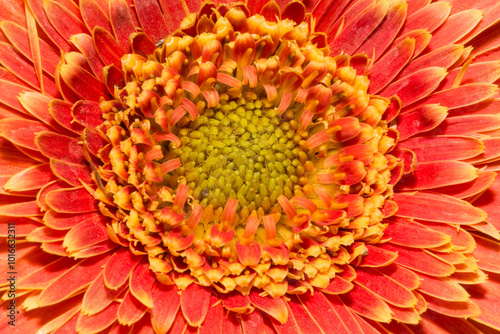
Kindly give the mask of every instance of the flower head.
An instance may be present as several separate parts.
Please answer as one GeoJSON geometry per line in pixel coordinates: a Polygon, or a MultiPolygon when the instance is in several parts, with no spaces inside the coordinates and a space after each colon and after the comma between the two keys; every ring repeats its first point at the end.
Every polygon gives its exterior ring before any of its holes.
{"type": "Polygon", "coordinates": [[[500,77],[498,20],[500,7],[486,0],[472,5],[457,2],[381,1],[175,2],[147,0],[83,0],[79,2],[26,0],[3,2],[1,9],[16,18],[1,21],[0,64],[0,161],[2,166],[0,219],[7,239],[3,244],[4,265],[12,266],[15,284],[3,283],[5,307],[15,304],[19,313],[15,318],[23,332],[110,332],[159,333],[191,331],[212,332],[387,332],[489,331],[500,330],[494,307],[500,283],[495,257],[499,254],[499,181],[496,175],[500,156],[497,81],[500,77]]]}

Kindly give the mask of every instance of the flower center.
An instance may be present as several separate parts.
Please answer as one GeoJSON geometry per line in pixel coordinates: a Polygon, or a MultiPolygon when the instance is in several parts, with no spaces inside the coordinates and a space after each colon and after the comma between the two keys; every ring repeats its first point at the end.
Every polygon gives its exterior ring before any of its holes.
{"type": "MultiPolygon", "coordinates": [[[[365,244],[379,241],[385,227],[381,218],[395,213],[396,206],[390,200],[393,185],[402,174],[402,164],[387,152],[394,147],[398,135],[382,117],[391,108],[398,108],[397,98],[387,99],[367,94],[369,81],[363,73],[369,62],[366,56],[350,57],[346,55],[330,56],[325,35],[314,32],[314,24],[306,20],[304,15],[288,12],[289,17],[249,16],[243,5],[238,4],[216,8],[207,2],[198,14],[189,16],[172,36],[167,37],[159,48],[138,33],[133,53],[121,57],[121,70],[109,68],[105,74],[107,86],[114,88],[116,100],[100,103],[105,120],[100,130],[110,144],[97,153],[103,163],[97,167],[95,197],[101,201],[100,211],[114,220],[109,232],[112,241],[130,246],[131,252],[148,255],[151,268],[160,282],[184,288],[193,282],[214,288],[224,293],[236,290],[246,294],[253,288],[263,289],[269,295],[282,296],[288,293],[304,293],[313,287],[325,288],[346,263],[357,262],[367,251],[365,244]]],[[[297,12],[304,11],[303,5],[297,1],[297,12]]]]}
{"type": "MultiPolygon", "coordinates": [[[[213,108],[205,109],[202,115],[177,131],[182,145],[175,149],[175,144],[170,143],[168,157],[179,158],[182,163],[181,167],[164,176],[170,186],[174,186],[185,180],[195,200],[204,208],[211,204],[215,210],[224,206],[229,198],[238,199],[238,211],[246,216],[255,209],[262,215],[269,212],[270,208],[276,205],[279,196],[283,195],[290,199],[293,195],[304,196],[303,188],[308,182],[304,165],[308,162],[307,147],[308,130],[300,129],[297,120],[286,119],[286,115],[277,115],[273,104],[266,99],[262,100],[249,97],[223,102],[213,108]]],[[[221,101],[225,100],[223,95],[221,101]]]]}

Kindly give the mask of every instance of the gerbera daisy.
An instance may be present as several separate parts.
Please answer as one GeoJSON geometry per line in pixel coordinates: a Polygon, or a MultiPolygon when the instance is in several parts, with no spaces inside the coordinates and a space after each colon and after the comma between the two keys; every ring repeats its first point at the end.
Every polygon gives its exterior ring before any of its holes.
{"type": "Polygon", "coordinates": [[[337,0],[216,2],[153,0],[0,0],[0,188],[2,332],[37,333],[403,333],[494,333],[500,330],[497,304],[500,300],[500,178],[500,101],[495,83],[500,77],[500,3],[496,0],[337,0]]]}

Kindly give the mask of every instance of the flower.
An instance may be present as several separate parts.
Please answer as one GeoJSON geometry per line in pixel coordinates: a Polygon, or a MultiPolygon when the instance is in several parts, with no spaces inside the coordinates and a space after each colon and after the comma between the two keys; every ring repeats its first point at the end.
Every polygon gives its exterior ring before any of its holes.
{"type": "Polygon", "coordinates": [[[500,327],[495,305],[500,292],[500,268],[496,260],[500,250],[500,181],[497,177],[500,155],[497,81],[500,77],[500,5],[493,1],[314,1],[180,2],[145,0],[81,0],[77,6],[73,1],[5,0],[1,2],[0,83],[0,135],[2,255],[3,331],[14,324],[20,332],[139,333],[196,332],[205,333],[272,332],[301,333],[454,332],[496,332],[500,327]]]}

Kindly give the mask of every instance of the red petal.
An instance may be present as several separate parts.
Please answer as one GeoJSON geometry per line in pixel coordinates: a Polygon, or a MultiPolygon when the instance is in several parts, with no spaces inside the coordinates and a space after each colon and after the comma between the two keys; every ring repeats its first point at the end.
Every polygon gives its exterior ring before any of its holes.
{"type": "Polygon", "coordinates": [[[128,248],[121,248],[111,256],[110,260],[109,260],[104,269],[104,281],[106,286],[111,289],[117,289],[125,283],[136,266],[143,257],[133,255],[128,248]]]}
{"type": "Polygon", "coordinates": [[[53,100],[49,105],[49,111],[55,121],[65,128],[74,132],[78,134],[82,133],[84,128],[80,124],[73,122],[73,118],[71,112],[72,104],[59,100],[53,100]]]}
{"type": "Polygon", "coordinates": [[[68,43],[54,28],[48,19],[45,13],[43,6],[43,2],[38,1],[34,0],[26,0],[29,7],[35,16],[38,23],[49,38],[62,50],[66,52],[70,52],[72,50],[68,43]]]}
{"type": "Polygon", "coordinates": [[[447,276],[454,272],[454,267],[447,263],[439,260],[421,250],[408,248],[392,245],[384,244],[386,245],[380,246],[384,249],[389,250],[394,252],[398,252],[398,258],[396,259],[396,263],[403,266],[419,272],[440,277],[447,276]]]}
{"type": "Polygon", "coordinates": [[[375,60],[380,57],[393,40],[406,19],[407,6],[402,2],[395,2],[388,10],[387,14],[381,23],[369,37],[363,43],[356,51],[356,53],[365,53],[371,55],[373,54],[375,60]]]}
{"type": "Polygon", "coordinates": [[[54,174],[65,181],[69,184],[75,187],[82,185],[81,181],[88,184],[93,182],[91,177],[90,170],[86,165],[72,164],[56,160],[51,160],[50,166],[54,174]]]}
{"type": "Polygon", "coordinates": [[[35,142],[41,153],[47,157],[68,162],[70,163],[81,164],[86,161],[82,152],[82,147],[78,139],[65,136],[48,131],[38,132],[35,142]]]}
{"type": "Polygon", "coordinates": [[[79,262],[69,258],[59,258],[59,259],[28,274],[20,279],[17,285],[18,289],[41,289],[47,286],[49,282],[57,278],[63,274],[79,262]]]}
{"type": "Polygon", "coordinates": [[[0,96],[0,102],[7,106],[12,108],[23,113],[25,113],[24,109],[20,103],[17,97],[20,94],[24,92],[34,92],[34,90],[24,85],[6,80],[2,78],[0,81],[0,90],[3,92],[0,96]]]}
{"type": "Polygon", "coordinates": [[[219,301],[218,297],[212,294],[211,297],[210,306],[207,315],[206,319],[203,324],[203,325],[200,329],[199,334],[221,334],[223,333],[222,329],[222,325],[224,321],[228,321],[225,317],[224,312],[222,305],[219,301]]]}
{"type": "Polygon", "coordinates": [[[448,107],[450,109],[463,107],[473,105],[494,96],[497,92],[498,88],[496,85],[484,83],[472,83],[474,84],[463,85],[436,93],[420,101],[419,104],[439,104],[444,107],[448,107]]]}
{"type": "Polygon", "coordinates": [[[117,313],[120,303],[114,302],[104,310],[97,314],[88,317],[81,312],[75,329],[79,332],[96,333],[105,329],[111,325],[115,321],[117,317],[117,313]]]}
{"type": "Polygon", "coordinates": [[[370,81],[369,89],[368,90],[370,94],[375,94],[391,82],[402,69],[406,65],[413,55],[416,40],[408,38],[403,40],[394,46],[381,58],[371,67],[368,77],[370,81]]]}
{"type": "Polygon", "coordinates": [[[464,160],[476,156],[482,152],[484,148],[482,142],[475,138],[456,136],[438,136],[434,137],[424,137],[412,138],[398,143],[398,148],[402,148],[412,150],[418,157],[419,162],[445,161],[450,160],[464,160]]]}
{"type": "Polygon", "coordinates": [[[391,310],[384,301],[371,292],[357,285],[355,285],[354,289],[347,294],[340,296],[344,304],[360,315],[378,322],[389,322],[391,319],[391,310]]]}
{"type": "Polygon", "coordinates": [[[54,210],[61,213],[80,213],[98,211],[97,203],[94,199],[92,195],[88,193],[88,191],[83,188],[74,188],[70,189],[66,189],[53,191],[48,194],[46,198],[47,204],[54,210]]]}
{"type": "Polygon", "coordinates": [[[51,0],[43,1],[43,6],[46,14],[53,26],[66,40],[70,40],[70,36],[82,33],[87,33],[88,31],[84,24],[69,10],[61,4],[51,0]]]}
{"type": "Polygon", "coordinates": [[[412,271],[400,266],[396,264],[390,264],[390,265],[383,267],[376,268],[376,272],[377,271],[389,277],[395,281],[406,287],[410,290],[416,289],[420,285],[420,280],[418,276],[412,271]]]}
{"type": "Polygon", "coordinates": [[[117,314],[119,322],[124,325],[129,326],[135,323],[141,319],[147,311],[147,307],[139,301],[128,291],[125,296],[118,310],[118,314],[117,314]]]}
{"type": "MultiPolygon", "coordinates": [[[[460,85],[465,85],[475,83],[494,83],[500,76],[500,63],[497,61],[487,61],[489,62],[474,63],[467,67],[467,70],[460,81],[460,85]]],[[[462,70],[462,66],[449,72],[447,76],[443,81],[440,90],[448,89],[452,87],[458,75],[462,70]]],[[[455,110],[452,112],[457,115],[468,113],[472,106],[466,110],[461,110],[462,112],[455,110]]]]}
{"type": "Polygon", "coordinates": [[[105,13],[94,0],[82,0],[79,4],[82,17],[89,31],[91,31],[97,26],[101,27],[105,29],[112,34],[112,28],[110,23],[105,13]]]}
{"type": "Polygon", "coordinates": [[[67,231],[55,230],[45,226],[38,228],[34,230],[27,236],[26,240],[33,242],[49,242],[60,241],[64,239],[66,232],[67,231]]]}
{"type": "MultiPolygon", "coordinates": [[[[3,21],[0,25],[3,31],[12,44],[18,50],[28,59],[32,61],[32,56],[30,44],[30,38],[26,29],[16,23],[8,21],[3,21]]],[[[42,61],[42,69],[48,74],[53,76],[57,65],[60,59],[60,54],[54,50],[51,46],[41,39],[38,39],[42,61]]]]}
{"type": "Polygon", "coordinates": [[[443,301],[443,300],[428,296],[426,296],[426,300],[428,303],[428,308],[441,314],[446,315],[451,317],[464,318],[479,316],[481,312],[480,308],[473,302],[469,300],[465,302],[457,302],[443,301]]]}
{"type": "Polygon", "coordinates": [[[42,214],[38,206],[36,201],[32,201],[34,202],[29,202],[13,204],[9,204],[0,206],[0,216],[17,217],[29,217],[38,216],[42,214]]]}
{"type": "Polygon", "coordinates": [[[366,245],[368,251],[368,255],[362,258],[360,266],[365,267],[384,267],[395,261],[398,255],[398,254],[391,251],[386,250],[370,245],[366,245]]]}
{"type": "Polygon", "coordinates": [[[422,228],[415,224],[399,224],[390,224],[384,231],[384,237],[390,238],[389,242],[397,245],[415,248],[433,248],[441,246],[451,241],[451,237],[443,233],[431,230],[432,229],[422,228]]]}
{"type": "Polygon", "coordinates": [[[454,185],[468,182],[477,178],[477,169],[471,165],[467,163],[455,161],[447,161],[445,162],[436,162],[422,163],[418,164],[411,175],[404,176],[398,184],[397,187],[398,190],[422,190],[454,185]]]}
{"type": "Polygon", "coordinates": [[[98,54],[92,37],[86,34],[78,34],[71,37],[71,41],[78,49],[85,58],[92,71],[97,78],[101,77],[104,66],[98,54]]]}
{"type": "Polygon", "coordinates": [[[474,257],[480,261],[478,263],[481,269],[489,272],[500,273],[500,265],[498,262],[498,253],[500,250],[500,245],[497,241],[493,241],[489,239],[475,235],[476,247],[473,253],[474,257]]]}
{"type": "Polygon", "coordinates": [[[141,261],[135,268],[131,275],[130,282],[130,290],[133,295],[140,301],[149,308],[153,308],[153,299],[152,295],[151,288],[153,284],[157,279],[149,268],[149,263],[148,258],[144,257],[141,261]]]}
{"type": "MultiPolygon", "coordinates": [[[[360,333],[359,327],[347,328],[328,299],[324,294],[316,292],[313,296],[309,293],[297,295],[304,308],[307,310],[308,314],[321,329],[326,333],[350,333],[350,330],[355,331],[357,328],[360,333]]],[[[338,304],[343,304],[336,298],[333,299],[337,307],[342,307],[338,304]]]]}
{"type": "Polygon", "coordinates": [[[56,179],[50,168],[49,163],[40,165],[28,168],[18,173],[11,177],[3,187],[6,190],[15,192],[32,190],[39,189],[44,186],[44,185],[53,181],[56,179]]]}
{"type": "Polygon", "coordinates": [[[88,220],[80,223],[74,227],[68,232],[66,236],[63,244],[67,249],[67,251],[71,253],[82,250],[89,247],[109,239],[105,222],[109,222],[109,218],[101,216],[99,220],[88,220]]]}
{"type": "Polygon", "coordinates": [[[187,321],[191,326],[198,327],[203,323],[207,314],[210,302],[211,288],[203,287],[193,283],[191,284],[182,292],[180,301],[181,305],[182,312],[187,321]]]}
{"type": "Polygon", "coordinates": [[[91,75],[81,67],[73,65],[62,65],[60,68],[60,73],[61,77],[68,86],[77,94],[83,99],[98,102],[101,97],[107,96],[107,89],[102,82],[91,75]]]}
{"type": "Polygon", "coordinates": [[[86,259],[73,267],[48,285],[42,292],[39,299],[39,305],[42,306],[55,304],[67,298],[75,293],[85,287],[97,277],[102,270],[102,266],[107,262],[109,256],[99,256],[86,259]]]}
{"type": "Polygon", "coordinates": [[[361,13],[349,24],[345,28],[334,41],[330,43],[330,52],[334,54],[340,54],[342,50],[344,53],[351,54],[360,46],[375,29],[384,18],[388,9],[388,2],[380,2],[371,6],[361,13]]]}
{"type": "Polygon", "coordinates": [[[442,46],[452,44],[458,41],[473,29],[478,24],[482,17],[481,11],[479,10],[469,9],[471,10],[465,10],[450,16],[440,28],[434,32],[433,37],[428,46],[431,51],[442,46]]]}
{"type": "Polygon", "coordinates": [[[136,11],[140,22],[144,32],[155,42],[157,42],[167,37],[168,33],[167,25],[159,7],[157,2],[153,0],[147,0],[139,1],[135,0],[134,2],[136,11]]]}
{"type": "Polygon", "coordinates": [[[125,289],[112,290],[106,287],[104,283],[103,275],[101,272],[98,277],[94,280],[85,293],[83,298],[82,305],[82,313],[86,315],[92,315],[102,311],[103,310],[112,303],[114,299],[118,297],[123,291],[125,289]]]}
{"type": "Polygon", "coordinates": [[[447,74],[445,69],[437,67],[431,67],[419,71],[399,80],[385,88],[380,94],[381,95],[387,97],[398,95],[402,101],[402,108],[425,97],[437,88],[442,80],[447,74]]]}
{"type": "Polygon", "coordinates": [[[451,45],[446,45],[422,56],[413,61],[400,73],[400,77],[404,77],[423,69],[430,67],[441,67],[447,69],[453,65],[459,59],[463,52],[464,48],[461,44],[453,44],[451,45]]]}
{"type": "Polygon", "coordinates": [[[268,314],[277,320],[282,324],[286,322],[288,315],[288,311],[284,302],[282,299],[269,297],[270,296],[263,297],[258,294],[255,290],[250,293],[249,298],[252,304],[259,309],[268,314]]]}
{"type": "Polygon", "coordinates": [[[431,130],[437,127],[447,117],[447,108],[434,104],[432,105],[426,104],[413,110],[399,115],[396,119],[398,123],[397,128],[401,135],[401,141],[417,134],[431,130]]]}
{"type": "Polygon", "coordinates": [[[471,224],[478,223],[486,219],[487,215],[482,211],[474,207],[468,203],[455,198],[439,194],[421,193],[411,194],[401,193],[394,195],[394,201],[398,204],[399,210],[396,215],[401,217],[418,219],[455,224],[471,224]]]}
{"type": "MultiPolygon", "coordinates": [[[[153,285],[152,292],[152,299],[153,305],[151,315],[151,320],[154,331],[160,334],[165,334],[171,327],[181,304],[181,298],[175,285],[164,285],[158,282],[153,285]]],[[[196,303],[196,300],[192,301],[196,303]]]]}
{"type": "Polygon", "coordinates": [[[101,213],[92,213],[74,214],[70,214],[58,213],[54,211],[50,210],[44,216],[43,220],[46,225],[54,229],[69,229],[85,221],[90,220],[100,220],[101,213]]]}
{"type": "MultiPolygon", "coordinates": [[[[446,2],[437,2],[428,5],[409,15],[405,23],[402,33],[405,33],[412,30],[421,29],[426,29],[432,33],[436,29],[447,19],[451,9],[450,3],[446,2]]],[[[410,8],[411,8],[413,2],[409,4],[410,8]]]]}
{"type": "Polygon", "coordinates": [[[121,47],[123,52],[131,53],[129,52],[131,51],[129,37],[132,33],[135,33],[135,26],[130,12],[127,7],[127,3],[123,0],[109,0],[109,10],[110,20],[116,37],[121,47]]]}
{"type": "Polygon", "coordinates": [[[355,282],[374,293],[384,300],[398,307],[412,307],[417,304],[417,300],[409,289],[377,271],[370,268],[359,268],[355,282]]]}
{"type": "Polygon", "coordinates": [[[469,295],[463,287],[459,284],[447,277],[434,277],[420,274],[419,276],[421,279],[421,283],[419,287],[419,292],[423,292],[426,296],[430,296],[438,298],[442,300],[451,301],[463,302],[468,301],[469,295]]]}
{"type": "MultiPolygon", "coordinates": [[[[93,39],[100,57],[105,65],[110,65],[114,64],[117,68],[121,68],[121,57],[124,55],[118,43],[110,33],[104,29],[100,27],[96,27],[93,31],[93,39]]],[[[99,80],[102,76],[98,76],[99,80]]]]}

